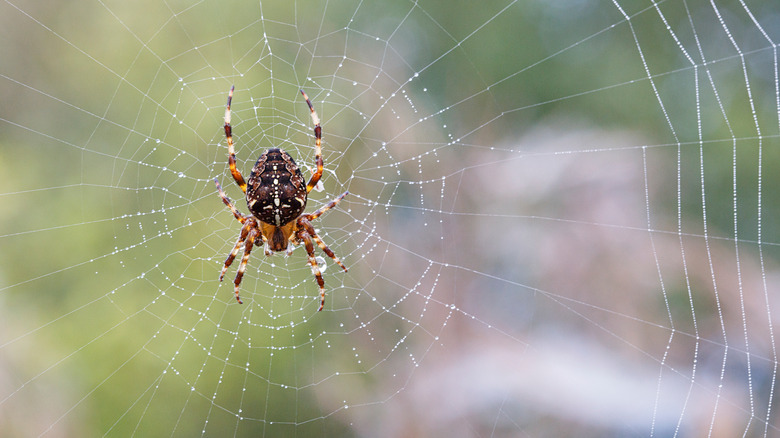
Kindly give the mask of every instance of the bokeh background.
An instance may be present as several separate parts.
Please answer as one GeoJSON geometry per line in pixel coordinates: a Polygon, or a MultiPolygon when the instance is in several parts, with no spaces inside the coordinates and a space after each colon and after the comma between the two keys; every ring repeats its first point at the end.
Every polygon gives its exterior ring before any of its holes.
{"type": "Polygon", "coordinates": [[[780,182],[778,52],[780,5],[770,1],[380,1],[58,1],[6,1],[0,4],[0,436],[778,436],[777,345],[780,182]],[[349,189],[346,200],[317,221],[321,236],[349,268],[348,274],[322,259],[328,297],[324,312],[303,250],[267,257],[256,247],[241,287],[244,306],[236,304],[230,282],[217,278],[240,228],[215,192],[215,176],[243,212],[246,207],[228,171],[222,122],[228,89],[235,84],[232,119],[239,164],[246,177],[258,155],[273,145],[289,151],[308,175],[314,157],[311,118],[299,90],[306,89],[323,121],[325,170],[322,189],[310,194],[309,211],[349,189]]]}

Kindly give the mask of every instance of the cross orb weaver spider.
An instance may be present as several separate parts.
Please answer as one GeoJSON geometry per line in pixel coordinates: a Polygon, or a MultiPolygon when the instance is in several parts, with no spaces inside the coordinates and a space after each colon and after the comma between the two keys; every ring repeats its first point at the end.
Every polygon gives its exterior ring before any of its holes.
{"type": "Polygon", "coordinates": [[[231,125],[231,105],[234,87],[230,87],[224,119],[224,129],[227,141],[229,157],[228,162],[231,173],[237,184],[246,195],[246,199],[251,215],[244,215],[237,210],[223,190],[217,178],[214,179],[219,195],[235,217],[242,225],[237,242],[225,261],[219,278],[221,282],[227,270],[243,246],[244,252],[234,281],[236,298],[239,304],[243,304],[239,296],[239,288],[253,245],[265,246],[265,254],[270,257],[274,252],[285,250],[288,257],[296,245],[303,243],[308,255],[308,260],[320,290],[320,302],[319,311],[323,310],[325,299],[324,281],[315,256],[313,241],[346,272],[347,268],[317,234],[311,222],[338,204],[349,192],[344,192],[332,201],[309,214],[304,214],[308,193],[318,184],[323,172],[323,162],[321,146],[321,126],[316,111],[305,92],[300,90],[311,112],[311,117],[314,125],[316,169],[306,185],[299,168],[291,156],[279,148],[270,148],[258,158],[246,182],[237,167],[231,125]]]}

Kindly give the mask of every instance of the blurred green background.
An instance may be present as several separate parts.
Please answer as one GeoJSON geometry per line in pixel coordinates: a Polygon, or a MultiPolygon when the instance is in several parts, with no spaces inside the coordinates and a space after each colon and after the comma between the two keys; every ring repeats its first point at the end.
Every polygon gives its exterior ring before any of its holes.
{"type": "Polygon", "coordinates": [[[0,5],[0,433],[4,436],[631,436],[767,435],[777,432],[775,319],[778,248],[778,97],[777,49],[780,9],[775,2],[640,1],[420,2],[345,1],[247,2],[79,2],[8,1],[0,5]],[[268,258],[256,247],[241,288],[245,306],[236,305],[230,282],[220,285],[217,275],[241,228],[218,198],[212,179],[217,177],[241,211],[246,207],[228,172],[222,123],[227,90],[236,85],[232,119],[240,170],[247,176],[257,156],[272,145],[289,151],[307,173],[314,156],[311,119],[298,90],[306,89],[323,121],[325,164],[324,191],[310,194],[309,211],[349,189],[345,201],[318,221],[320,235],[351,269],[346,275],[329,265],[324,274],[328,293],[325,311],[317,314],[318,293],[302,249],[268,258]]]}

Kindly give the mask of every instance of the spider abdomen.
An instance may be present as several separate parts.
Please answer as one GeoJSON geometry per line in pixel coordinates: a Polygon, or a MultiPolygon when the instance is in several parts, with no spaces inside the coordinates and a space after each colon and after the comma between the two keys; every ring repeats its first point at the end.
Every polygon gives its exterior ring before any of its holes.
{"type": "Polygon", "coordinates": [[[260,156],[252,170],[247,183],[246,197],[248,206],[253,215],[263,222],[280,227],[298,218],[305,209],[307,198],[306,184],[300,170],[291,156],[280,148],[271,148],[260,156]]]}

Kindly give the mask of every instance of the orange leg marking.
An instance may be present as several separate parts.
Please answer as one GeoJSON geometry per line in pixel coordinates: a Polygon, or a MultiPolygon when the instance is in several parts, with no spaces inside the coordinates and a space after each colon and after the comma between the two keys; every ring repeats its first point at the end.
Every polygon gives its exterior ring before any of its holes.
{"type": "Polygon", "coordinates": [[[307,185],[307,194],[314,188],[321,178],[323,171],[323,161],[321,145],[321,127],[319,118],[311,102],[305,92],[302,89],[301,92],[305,99],[308,106],[309,106],[311,113],[311,117],[314,124],[315,144],[315,157],[316,169],[313,174],[307,185]]]}
{"type": "Polygon", "coordinates": [[[246,193],[247,185],[243,177],[236,167],[236,161],[234,145],[232,137],[232,130],[230,122],[231,118],[231,104],[234,90],[234,86],[232,86],[229,93],[224,120],[224,129],[228,145],[229,159],[229,165],[231,173],[234,179],[243,192],[246,193]]]}

